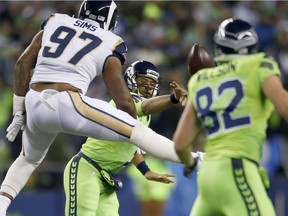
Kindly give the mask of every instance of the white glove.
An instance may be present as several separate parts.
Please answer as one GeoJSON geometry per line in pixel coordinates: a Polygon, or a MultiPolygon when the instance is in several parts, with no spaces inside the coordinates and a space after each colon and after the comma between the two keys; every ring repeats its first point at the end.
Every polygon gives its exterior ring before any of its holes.
{"type": "Polygon", "coordinates": [[[205,153],[203,152],[197,151],[196,153],[198,156],[198,160],[196,168],[197,172],[199,170],[201,166],[204,159],[205,153]]]}
{"type": "Polygon", "coordinates": [[[192,167],[190,167],[184,166],[183,171],[183,175],[186,177],[191,179],[192,178],[192,174],[193,170],[196,170],[198,174],[198,172],[202,164],[205,154],[206,153],[198,151],[195,153],[196,152],[191,152],[193,159],[194,157],[195,163],[192,167]]]}
{"type": "Polygon", "coordinates": [[[199,170],[202,164],[205,154],[206,153],[198,151],[196,152],[192,152],[192,156],[196,161],[197,159],[197,164],[195,168],[197,171],[199,170]]]}
{"type": "Polygon", "coordinates": [[[6,129],[7,133],[6,138],[11,142],[13,142],[15,139],[17,135],[20,130],[24,130],[24,127],[26,123],[26,116],[25,112],[21,111],[17,111],[14,116],[12,123],[8,126],[7,131],[6,129]]]}

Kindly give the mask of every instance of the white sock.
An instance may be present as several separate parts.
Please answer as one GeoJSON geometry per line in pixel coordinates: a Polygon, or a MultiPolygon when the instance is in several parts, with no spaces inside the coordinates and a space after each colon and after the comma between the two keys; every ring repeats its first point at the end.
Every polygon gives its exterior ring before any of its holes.
{"type": "Polygon", "coordinates": [[[0,196],[0,216],[6,216],[6,212],[11,202],[11,201],[8,197],[1,195],[0,196]]]}

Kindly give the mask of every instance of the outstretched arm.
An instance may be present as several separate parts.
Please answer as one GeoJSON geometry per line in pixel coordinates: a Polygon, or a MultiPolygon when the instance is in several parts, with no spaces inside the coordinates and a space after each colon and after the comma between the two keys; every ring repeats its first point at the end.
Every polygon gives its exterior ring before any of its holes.
{"type": "Polygon", "coordinates": [[[178,156],[183,164],[187,167],[193,167],[195,163],[195,161],[191,155],[192,148],[192,144],[200,129],[200,123],[197,117],[196,112],[191,103],[187,103],[179,121],[177,128],[173,136],[173,140],[175,143],[175,149],[178,156]]]}
{"type": "Polygon", "coordinates": [[[170,178],[176,176],[173,174],[160,174],[150,170],[148,166],[146,164],[144,158],[142,154],[135,154],[134,159],[133,157],[132,162],[137,168],[145,177],[148,180],[159,182],[167,184],[173,183],[173,182],[170,178]]]}
{"type": "Polygon", "coordinates": [[[141,108],[143,113],[146,115],[154,114],[159,113],[168,108],[180,102],[182,106],[185,106],[187,99],[187,91],[180,87],[177,82],[173,81],[170,85],[174,91],[173,95],[164,95],[153,97],[143,101],[141,108]]]}

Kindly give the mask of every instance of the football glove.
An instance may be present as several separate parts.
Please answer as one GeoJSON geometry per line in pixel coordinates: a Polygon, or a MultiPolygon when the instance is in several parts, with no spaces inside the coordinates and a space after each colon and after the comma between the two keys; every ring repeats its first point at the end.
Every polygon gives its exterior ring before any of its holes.
{"type": "Polygon", "coordinates": [[[197,164],[195,168],[196,171],[197,169],[197,172],[200,168],[202,164],[205,154],[206,153],[198,151],[196,152],[192,152],[192,156],[196,161],[197,159],[197,164]]]}
{"type": "Polygon", "coordinates": [[[195,170],[198,172],[202,164],[205,154],[206,153],[198,151],[196,152],[192,152],[192,157],[194,158],[195,162],[193,165],[194,166],[189,167],[185,166],[183,170],[183,175],[188,178],[191,178],[192,177],[192,173],[194,169],[195,170]]]}
{"type": "Polygon", "coordinates": [[[22,111],[17,111],[14,116],[12,123],[8,126],[7,131],[6,129],[7,133],[6,138],[11,142],[13,142],[15,139],[17,135],[20,130],[24,130],[24,127],[26,123],[26,113],[22,111]]]}

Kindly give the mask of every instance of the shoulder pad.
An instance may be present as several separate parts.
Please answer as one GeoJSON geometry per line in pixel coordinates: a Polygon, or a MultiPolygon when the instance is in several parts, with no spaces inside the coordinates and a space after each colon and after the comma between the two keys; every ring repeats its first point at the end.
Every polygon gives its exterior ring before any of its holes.
{"type": "Polygon", "coordinates": [[[122,39],[117,42],[115,47],[113,51],[113,55],[119,58],[121,62],[121,63],[123,66],[127,58],[127,50],[128,50],[127,46],[123,40],[122,39]]]}
{"type": "Polygon", "coordinates": [[[55,16],[55,13],[54,13],[50,15],[50,17],[43,21],[41,25],[41,29],[42,31],[45,27],[48,21],[55,16]]]}
{"type": "Polygon", "coordinates": [[[45,27],[47,23],[48,19],[47,19],[43,21],[41,25],[41,29],[42,31],[45,27]]]}

